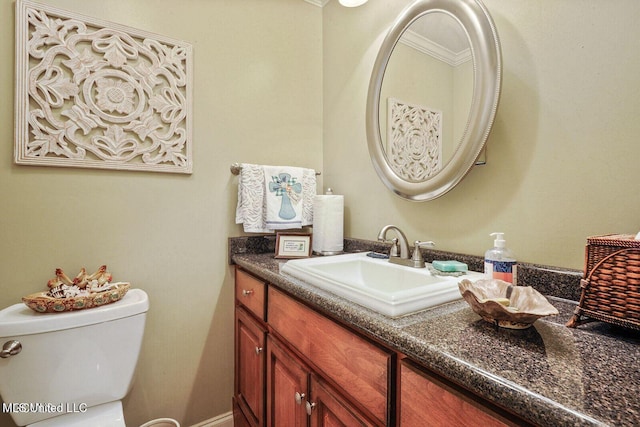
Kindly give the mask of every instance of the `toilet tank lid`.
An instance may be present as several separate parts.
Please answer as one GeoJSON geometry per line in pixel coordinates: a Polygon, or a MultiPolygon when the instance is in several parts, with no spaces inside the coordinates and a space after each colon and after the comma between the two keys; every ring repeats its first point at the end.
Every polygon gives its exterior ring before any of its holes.
{"type": "Polygon", "coordinates": [[[99,307],[62,313],[38,313],[32,310],[22,303],[15,304],[0,311],[0,338],[11,337],[55,331],[85,326],[123,318],[147,312],[149,308],[149,302],[147,294],[142,289],[130,289],[122,299],[116,302],[99,307]]]}

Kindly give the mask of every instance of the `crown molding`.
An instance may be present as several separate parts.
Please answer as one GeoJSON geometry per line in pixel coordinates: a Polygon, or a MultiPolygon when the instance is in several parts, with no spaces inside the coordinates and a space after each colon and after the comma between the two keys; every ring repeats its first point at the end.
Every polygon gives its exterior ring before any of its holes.
{"type": "Polygon", "coordinates": [[[456,53],[432,41],[427,38],[407,29],[400,39],[400,42],[421,52],[432,56],[437,59],[442,61],[454,67],[462,64],[472,59],[471,50],[467,49],[459,53],[456,53]]]}
{"type": "Polygon", "coordinates": [[[319,7],[323,7],[331,0],[303,0],[306,2],[319,7]]]}

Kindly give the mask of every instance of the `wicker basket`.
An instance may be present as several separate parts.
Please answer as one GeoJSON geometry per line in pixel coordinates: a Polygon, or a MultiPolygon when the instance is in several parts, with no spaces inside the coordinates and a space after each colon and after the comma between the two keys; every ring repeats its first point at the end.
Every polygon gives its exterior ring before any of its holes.
{"type": "Polygon", "coordinates": [[[603,236],[596,236],[588,238],[585,254],[585,275],[581,282],[582,293],[579,304],[567,326],[574,327],[591,320],[598,320],[625,327],[640,330],[640,240],[635,240],[633,235],[612,234],[603,236]]]}

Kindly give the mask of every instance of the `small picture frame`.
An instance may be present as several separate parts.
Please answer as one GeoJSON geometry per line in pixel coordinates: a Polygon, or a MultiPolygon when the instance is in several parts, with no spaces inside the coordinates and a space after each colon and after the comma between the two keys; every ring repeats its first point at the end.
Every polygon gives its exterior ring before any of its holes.
{"type": "Polygon", "coordinates": [[[305,258],[311,255],[312,246],[311,241],[312,237],[311,233],[287,233],[283,232],[281,233],[277,233],[276,240],[275,258],[282,258],[286,259],[299,258],[305,258]]]}

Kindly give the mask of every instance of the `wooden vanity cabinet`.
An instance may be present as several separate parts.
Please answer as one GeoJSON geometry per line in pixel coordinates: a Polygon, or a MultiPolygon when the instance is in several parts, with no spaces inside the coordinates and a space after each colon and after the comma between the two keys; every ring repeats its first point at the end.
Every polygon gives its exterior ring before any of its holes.
{"type": "Polygon", "coordinates": [[[266,284],[240,270],[236,270],[235,351],[234,420],[235,425],[247,425],[257,427],[263,427],[265,415],[265,367],[266,339],[267,329],[264,321],[265,315],[265,294],[266,284]]]}
{"type": "Polygon", "coordinates": [[[338,323],[237,267],[236,272],[235,357],[235,386],[233,402],[234,425],[242,427],[282,427],[387,426],[412,427],[417,426],[474,427],[530,426],[500,408],[429,372],[418,364],[338,323]]]}

